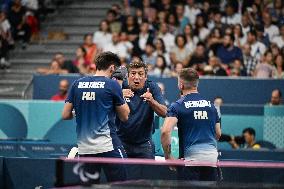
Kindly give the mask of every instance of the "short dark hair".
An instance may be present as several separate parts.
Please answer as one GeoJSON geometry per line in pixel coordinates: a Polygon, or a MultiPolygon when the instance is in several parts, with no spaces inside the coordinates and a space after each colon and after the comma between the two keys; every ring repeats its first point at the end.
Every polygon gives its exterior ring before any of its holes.
{"type": "Polygon", "coordinates": [[[197,87],[198,85],[199,77],[198,73],[195,69],[191,68],[185,68],[181,70],[180,75],[179,74],[180,79],[184,81],[184,84],[186,88],[197,87]]]}
{"type": "Polygon", "coordinates": [[[250,34],[256,37],[257,37],[257,34],[255,29],[252,29],[248,31],[248,34],[250,34]]]}
{"type": "Polygon", "coordinates": [[[89,36],[93,37],[94,36],[90,33],[88,33],[84,35],[83,39],[86,40],[87,37],[89,36]]]}
{"type": "Polygon", "coordinates": [[[251,135],[255,136],[256,134],[254,129],[250,127],[249,128],[245,128],[242,133],[244,134],[245,133],[249,133],[251,135]]]}
{"type": "Polygon", "coordinates": [[[282,94],[280,89],[278,88],[277,88],[272,91],[277,91],[279,95],[280,99],[282,96],[282,94]]]}
{"type": "Polygon", "coordinates": [[[186,45],[187,41],[186,37],[184,37],[186,36],[182,34],[178,34],[175,38],[175,44],[177,45],[178,38],[181,38],[179,37],[183,38],[184,42],[184,47],[186,45]]]}
{"type": "Polygon", "coordinates": [[[116,66],[114,67],[119,67],[121,64],[120,58],[118,57],[119,56],[113,53],[108,51],[109,52],[104,52],[99,54],[95,59],[95,62],[97,70],[106,70],[112,65],[116,66]]]}
{"type": "Polygon", "coordinates": [[[144,68],[146,75],[148,71],[147,67],[147,63],[146,65],[143,61],[134,60],[136,61],[129,62],[131,63],[127,65],[128,74],[130,71],[130,69],[141,68],[141,67],[144,68]]]}
{"type": "Polygon", "coordinates": [[[235,40],[234,34],[225,34],[225,36],[229,36],[232,42],[236,41],[235,40]]]}

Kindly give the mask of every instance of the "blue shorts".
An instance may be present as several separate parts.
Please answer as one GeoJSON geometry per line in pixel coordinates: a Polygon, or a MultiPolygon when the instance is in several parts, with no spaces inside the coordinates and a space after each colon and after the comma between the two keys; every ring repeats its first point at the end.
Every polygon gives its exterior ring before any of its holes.
{"type": "MultiPolygon", "coordinates": [[[[125,165],[123,164],[96,164],[86,163],[84,166],[84,170],[90,174],[88,175],[94,175],[97,173],[101,174],[101,170],[103,170],[106,176],[106,180],[109,182],[119,181],[123,181],[127,180],[127,170],[125,165]]],[[[112,151],[107,152],[98,154],[88,154],[80,155],[80,157],[100,157],[119,158],[125,158],[127,157],[125,152],[123,148],[119,148],[112,151]]],[[[94,184],[99,183],[101,177],[97,178],[92,178],[92,176],[90,176],[89,180],[86,184],[94,184]]]]}

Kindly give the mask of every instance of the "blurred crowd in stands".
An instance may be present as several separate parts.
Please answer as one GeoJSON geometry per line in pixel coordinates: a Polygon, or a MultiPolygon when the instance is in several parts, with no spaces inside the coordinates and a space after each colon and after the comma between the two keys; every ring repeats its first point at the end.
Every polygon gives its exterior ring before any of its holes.
{"type": "Polygon", "coordinates": [[[35,41],[39,40],[39,36],[40,24],[45,18],[48,13],[53,12],[49,5],[53,4],[56,5],[61,3],[60,0],[6,0],[0,0],[1,9],[0,12],[0,68],[6,68],[10,66],[9,59],[9,51],[14,48],[16,43],[19,42],[21,47],[25,49],[27,44],[31,41],[35,41]]]}
{"type": "Polygon", "coordinates": [[[107,11],[105,19],[100,22],[99,31],[85,35],[83,44],[76,51],[76,57],[71,63],[61,62],[56,57],[60,54],[64,57],[62,53],[57,54],[53,60],[50,69],[39,70],[40,73],[55,73],[78,72],[82,74],[89,74],[95,72],[94,58],[98,52],[111,51],[118,54],[124,64],[128,64],[132,59],[139,58],[148,64],[148,74],[153,76],[164,77],[176,76],[183,67],[194,67],[201,75],[216,76],[230,76],[234,77],[247,76],[259,78],[284,78],[284,4],[282,0],[157,0],[124,0],[123,5],[115,4],[107,11]]]}

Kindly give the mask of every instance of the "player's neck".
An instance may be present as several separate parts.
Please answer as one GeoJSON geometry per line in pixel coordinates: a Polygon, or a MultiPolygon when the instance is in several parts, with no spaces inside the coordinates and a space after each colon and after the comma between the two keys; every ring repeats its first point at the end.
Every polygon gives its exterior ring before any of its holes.
{"type": "Polygon", "coordinates": [[[99,76],[110,77],[110,73],[107,71],[101,70],[97,70],[95,74],[95,76],[99,76]]]}
{"type": "Polygon", "coordinates": [[[182,91],[183,95],[186,95],[194,93],[198,93],[198,90],[196,89],[186,89],[188,90],[184,90],[182,91]]]}

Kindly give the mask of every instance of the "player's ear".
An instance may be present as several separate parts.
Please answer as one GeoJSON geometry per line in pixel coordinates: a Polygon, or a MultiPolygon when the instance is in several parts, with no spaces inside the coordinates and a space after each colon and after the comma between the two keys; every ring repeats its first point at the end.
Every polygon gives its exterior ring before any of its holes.
{"type": "Polygon", "coordinates": [[[110,70],[112,74],[115,70],[115,67],[112,63],[112,65],[110,65],[110,70]]]}

